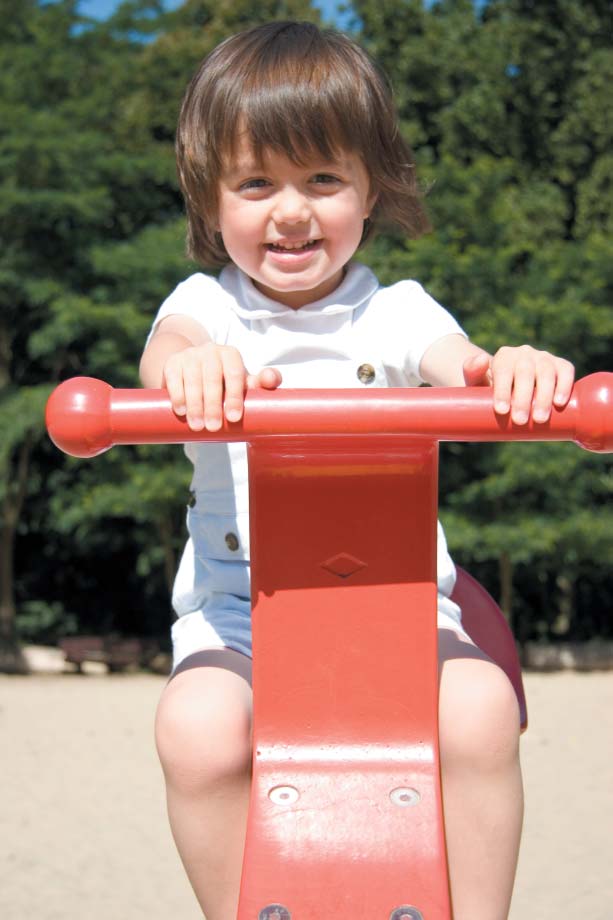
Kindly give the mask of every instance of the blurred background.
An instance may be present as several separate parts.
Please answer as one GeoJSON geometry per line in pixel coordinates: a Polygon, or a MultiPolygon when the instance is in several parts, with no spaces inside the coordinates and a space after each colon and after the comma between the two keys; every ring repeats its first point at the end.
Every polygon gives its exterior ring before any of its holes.
{"type": "MultiPolygon", "coordinates": [[[[185,220],[174,167],[173,142],[178,109],[185,85],[201,57],[226,36],[249,25],[281,17],[330,22],[352,33],[382,63],[394,85],[404,132],[414,148],[434,230],[417,242],[382,234],[359,254],[385,284],[413,276],[456,315],[476,342],[489,349],[528,341],[571,358],[580,374],[612,368],[613,232],[613,4],[607,0],[497,0],[475,3],[470,0],[358,0],[346,6],[300,0],[191,0],[168,2],[0,0],[0,670],[24,670],[23,645],[49,644],[78,633],[140,637],[165,648],[172,614],[168,597],[182,544],[190,468],[179,447],[127,447],[88,462],[62,457],[45,436],[42,411],[50,390],[64,378],[81,374],[101,377],[120,387],[138,386],[137,365],[156,307],[179,281],[198,268],[184,257],[185,220]]],[[[451,445],[442,447],[441,512],[454,558],[479,578],[501,603],[520,644],[612,639],[612,461],[567,444],[451,445]]]]}

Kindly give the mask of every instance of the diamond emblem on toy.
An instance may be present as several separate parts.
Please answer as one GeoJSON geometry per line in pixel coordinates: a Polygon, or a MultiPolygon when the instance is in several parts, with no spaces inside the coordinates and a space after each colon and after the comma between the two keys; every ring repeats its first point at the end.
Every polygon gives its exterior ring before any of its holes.
{"type": "Polygon", "coordinates": [[[350,577],[368,565],[366,563],[347,553],[340,553],[321,563],[321,567],[341,578],[345,579],[350,577]]]}

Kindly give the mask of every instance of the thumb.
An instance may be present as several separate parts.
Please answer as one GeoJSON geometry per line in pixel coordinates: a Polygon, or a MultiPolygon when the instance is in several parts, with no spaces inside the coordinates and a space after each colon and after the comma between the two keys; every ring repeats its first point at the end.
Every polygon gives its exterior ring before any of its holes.
{"type": "Polygon", "coordinates": [[[463,371],[464,381],[466,386],[492,386],[491,362],[491,358],[489,354],[482,349],[465,360],[463,366],[463,371]]]}
{"type": "Polygon", "coordinates": [[[282,383],[282,376],[279,370],[271,367],[263,368],[258,374],[249,374],[247,377],[247,388],[252,389],[256,388],[275,389],[282,383]]]}

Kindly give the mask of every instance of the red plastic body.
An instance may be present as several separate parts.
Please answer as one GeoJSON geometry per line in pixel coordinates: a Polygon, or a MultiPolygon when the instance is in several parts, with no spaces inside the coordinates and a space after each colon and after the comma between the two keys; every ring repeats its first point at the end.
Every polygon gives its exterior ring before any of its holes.
{"type": "MultiPolygon", "coordinates": [[[[249,392],[243,421],[214,434],[193,433],[173,414],[164,391],[114,390],[98,381],[74,380],[61,385],[49,401],[47,417],[51,437],[64,451],[90,457],[116,443],[241,439],[249,443],[254,669],[254,744],[253,781],[238,919],[243,920],[315,920],[328,915],[358,920],[451,920],[440,788],[437,719],[436,584],[437,457],[439,440],[573,440],[594,451],[613,450],[613,374],[598,374],[577,383],[570,404],[544,425],[517,428],[493,414],[491,391],[485,389],[249,392]]],[[[509,637],[502,634],[491,646],[512,649],[509,663],[517,690],[522,684],[509,637]]],[[[480,619],[472,617],[476,641],[488,650],[480,619]]],[[[458,594],[476,589],[461,575],[458,594]]]]}

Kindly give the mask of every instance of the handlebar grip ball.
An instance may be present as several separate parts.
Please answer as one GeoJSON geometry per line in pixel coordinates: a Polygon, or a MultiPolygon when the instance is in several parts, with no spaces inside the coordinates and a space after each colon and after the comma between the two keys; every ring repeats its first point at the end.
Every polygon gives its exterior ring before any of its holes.
{"type": "Polygon", "coordinates": [[[65,381],[54,390],[48,401],[46,409],[46,424],[50,438],[59,449],[75,457],[90,458],[102,453],[112,447],[111,404],[113,389],[108,383],[94,378],[76,377],[65,381]]]}

